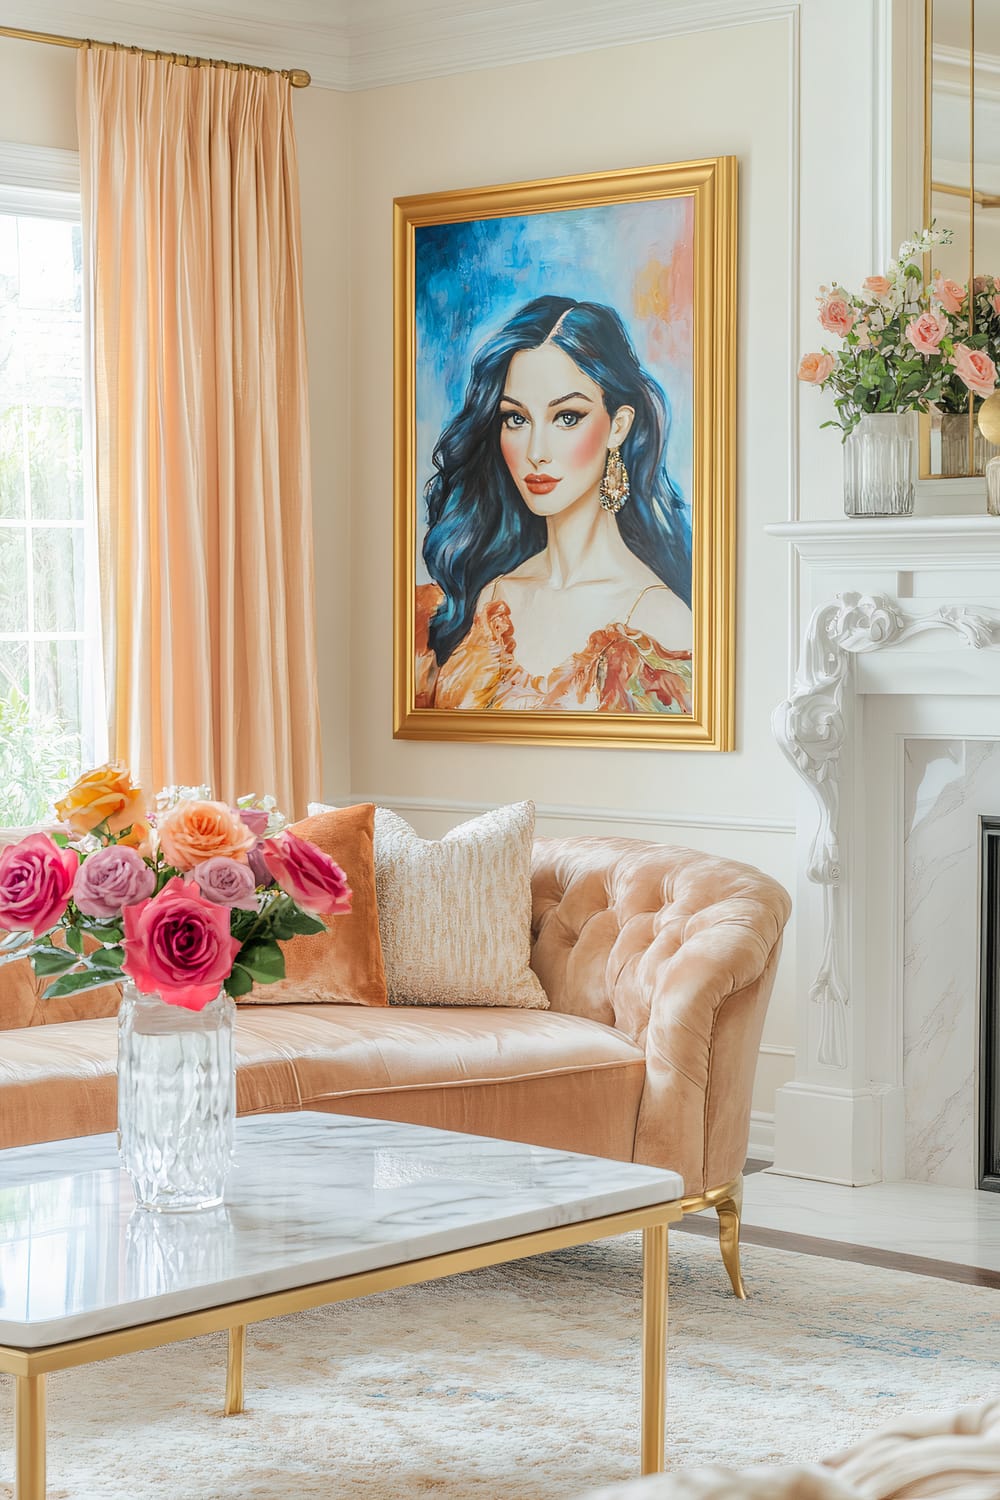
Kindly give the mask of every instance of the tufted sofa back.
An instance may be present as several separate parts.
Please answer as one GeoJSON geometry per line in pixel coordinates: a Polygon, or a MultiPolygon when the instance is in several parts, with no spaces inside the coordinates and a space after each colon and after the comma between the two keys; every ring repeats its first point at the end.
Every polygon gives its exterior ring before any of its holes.
{"type": "Polygon", "coordinates": [[[687,849],[627,839],[582,837],[538,840],[533,854],[533,963],[554,1009],[588,1017],[624,1032],[646,1051],[646,1082],[636,1136],[635,1159],[674,1168],[684,1174],[688,1193],[694,1195],[733,1180],[742,1170],[748,1138],[752,1088],[762,1028],[790,908],[789,896],[777,882],[753,867],[687,849]]]}

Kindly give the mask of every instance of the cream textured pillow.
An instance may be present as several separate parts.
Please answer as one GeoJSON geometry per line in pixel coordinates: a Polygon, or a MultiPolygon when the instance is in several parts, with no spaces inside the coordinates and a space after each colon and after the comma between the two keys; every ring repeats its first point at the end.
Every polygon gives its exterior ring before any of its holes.
{"type": "Polygon", "coordinates": [[[376,808],[374,849],[379,924],[390,1004],[503,1006],[548,1009],[548,1000],[540,982],[529,966],[531,934],[531,856],[534,826],[534,805],[525,801],[484,814],[451,830],[440,842],[421,839],[406,821],[386,808],[376,808]]]}

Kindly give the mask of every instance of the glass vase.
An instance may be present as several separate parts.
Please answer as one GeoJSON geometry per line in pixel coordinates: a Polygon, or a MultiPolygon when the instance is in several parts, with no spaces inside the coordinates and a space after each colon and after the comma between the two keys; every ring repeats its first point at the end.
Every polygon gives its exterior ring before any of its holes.
{"type": "Polygon", "coordinates": [[[987,513],[992,516],[1000,516],[1000,455],[988,460],[985,470],[987,505],[987,513]]]}
{"type": "Polygon", "coordinates": [[[118,1137],[122,1164],[131,1179],[138,1207],[159,1212],[189,1212],[221,1205],[233,1157],[235,1098],[234,1002],[223,991],[199,1012],[165,1002],[159,995],[140,994],[130,982],[125,982],[118,1026],[118,1137]]]}
{"type": "Polygon", "coordinates": [[[848,516],[912,515],[914,498],[913,464],[915,440],[915,414],[911,412],[864,414],[844,443],[844,508],[848,516]]]}
{"type": "Polygon", "coordinates": [[[967,413],[944,413],[941,419],[941,477],[954,477],[973,476],[985,473],[986,465],[999,451],[982,433],[976,421],[971,424],[967,413]],[[971,436],[971,458],[970,453],[970,432],[971,436]]]}

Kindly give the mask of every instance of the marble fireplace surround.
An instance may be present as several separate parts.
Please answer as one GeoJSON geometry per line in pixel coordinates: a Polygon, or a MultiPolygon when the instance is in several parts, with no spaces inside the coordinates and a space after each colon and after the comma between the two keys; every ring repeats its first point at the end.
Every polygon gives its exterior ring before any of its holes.
{"type": "Polygon", "coordinates": [[[852,1185],[909,1177],[964,1187],[976,1182],[975,1117],[978,815],[1000,810],[1000,520],[983,515],[783,523],[767,530],[792,545],[801,563],[803,635],[793,690],[772,716],[776,738],[798,774],[797,845],[796,1077],[776,1095],[774,1171],[852,1185]]]}

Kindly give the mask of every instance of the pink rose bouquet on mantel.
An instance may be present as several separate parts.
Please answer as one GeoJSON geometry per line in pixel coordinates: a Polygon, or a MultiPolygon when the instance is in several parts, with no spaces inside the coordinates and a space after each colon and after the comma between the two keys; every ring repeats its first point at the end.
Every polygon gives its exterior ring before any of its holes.
{"type": "Polygon", "coordinates": [[[56,806],[65,826],[54,833],[33,833],[0,853],[0,963],[28,957],[38,975],[53,978],[43,998],[75,994],[127,977],[142,994],[158,994],[168,1003],[199,1011],[223,989],[234,998],[249,992],[254,984],[284,979],[283,940],[326,930],[321,918],[350,912],[351,892],[343,871],[330,857],[286,828],[272,798],[243,797],[236,807],[210,799],[207,788],[171,788],[160,794],[152,811],[144,812],[141,792],[123,766],[103,766],[83,775],[56,806]]]}
{"type": "Polygon", "coordinates": [[[839,426],[847,437],[866,413],[895,413],[932,408],[963,409],[968,400],[990,395],[997,382],[996,354],[1000,324],[1000,285],[993,277],[976,279],[971,330],[967,287],[935,273],[928,283],[917,260],[939,244],[950,242],[952,231],[930,228],[914,240],[904,242],[886,274],[867,277],[860,293],[850,293],[838,284],[820,288],[817,317],[824,331],[839,338],[839,347],[804,354],[797,373],[802,382],[833,391],[837,417],[821,425],[839,426]]]}

